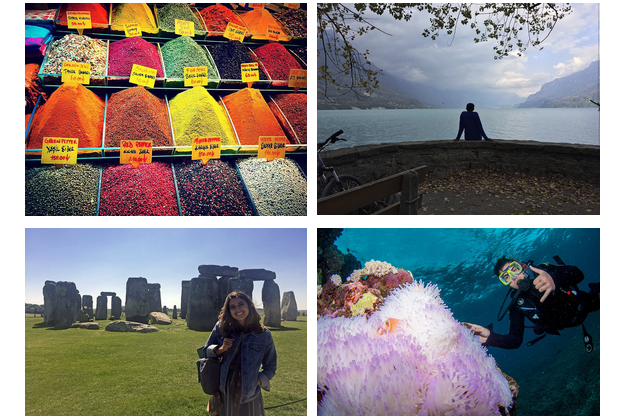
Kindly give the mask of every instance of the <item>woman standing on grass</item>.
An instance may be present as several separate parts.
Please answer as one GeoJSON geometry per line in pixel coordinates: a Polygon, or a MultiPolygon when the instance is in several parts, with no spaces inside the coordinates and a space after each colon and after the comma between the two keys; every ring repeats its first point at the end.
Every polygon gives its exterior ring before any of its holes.
{"type": "Polygon", "coordinates": [[[277,360],[275,347],[270,331],[261,324],[261,318],[248,295],[239,291],[234,291],[227,296],[217,322],[204,348],[207,355],[222,356],[220,383],[220,396],[213,396],[207,408],[211,414],[248,416],[253,415],[265,415],[260,387],[269,392],[270,380],[275,375],[277,360]]]}

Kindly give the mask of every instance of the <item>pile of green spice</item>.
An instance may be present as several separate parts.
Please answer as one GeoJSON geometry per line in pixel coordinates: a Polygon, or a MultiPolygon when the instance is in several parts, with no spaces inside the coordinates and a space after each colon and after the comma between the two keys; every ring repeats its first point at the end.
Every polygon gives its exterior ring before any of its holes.
{"type": "Polygon", "coordinates": [[[278,22],[282,23],[289,32],[294,38],[307,38],[307,13],[304,9],[286,8],[274,13],[273,16],[278,22]]]}
{"type": "Polygon", "coordinates": [[[218,80],[219,78],[217,71],[207,50],[195,42],[191,37],[181,36],[165,43],[161,49],[167,78],[177,78],[182,79],[184,76],[184,67],[191,67],[206,66],[208,70],[208,78],[211,80],[218,80]]]}
{"type": "MultiPolygon", "coordinates": [[[[231,40],[226,42],[217,43],[206,45],[209,51],[219,72],[220,76],[222,80],[236,80],[241,82],[241,64],[255,62],[251,55],[249,48],[238,41],[231,40]]],[[[263,70],[259,68],[259,80],[267,80],[267,77],[263,70]]]]}
{"type": "Polygon", "coordinates": [[[169,103],[171,116],[177,146],[191,146],[193,138],[220,137],[222,145],[237,145],[233,129],[224,109],[203,86],[197,86],[176,95],[169,103]]]}
{"type": "Polygon", "coordinates": [[[175,33],[175,21],[177,20],[191,21],[194,25],[194,30],[196,35],[201,35],[205,33],[203,26],[196,15],[192,10],[188,4],[180,3],[170,3],[157,10],[157,16],[159,24],[159,28],[165,31],[175,33]]]}
{"type": "Polygon", "coordinates": [[[77,164],[75,165],[66,165],[57,170],[53,165],[25,168],[25,216],[96,216],[97,198],[100,173],[99,168],[90,164],[77,164]]]}
{"type": "Polygon", "coordinates": [[[172,146],[173,142],[167,108],[165,100],[157,97],[141,86],[138,86],[122,90],[113,94],[107,102],[107,116],[105,134],[105,147],[119,147],[122,140],[153,140],[153,147],[172,146]]]}
{"type": "Polygon", "coordinates": [[[269,102],[269,106],[283,130],[286,134],[290,143],[297,144],[307,144],[307,98],[306,94],[298,93],[292,94],[280,94],[273,96],[271,101],[269,102]]]}
{"type": "Polygon", "coordinates": [[[146,41],[140,37],[129,37],[109,44],[109,76],[130,77],[133,65],[136,64],[157,70],[157,77],[163,77],[164,75],[158,50],[156,46],[146,41]]]}
{"type": "Polygon", "coordinates": [[[107,46],[106,42],[98,39],[94,39],[84,35],[68,34],[52,43],[45,60],[46,61],[42,69],[42,74],[61,74],[62,65],[64,61],[83,63],[89,63],[91,67],[90,77],[100,77],[104,78],[106,74],[107,50],[107,46]]]}

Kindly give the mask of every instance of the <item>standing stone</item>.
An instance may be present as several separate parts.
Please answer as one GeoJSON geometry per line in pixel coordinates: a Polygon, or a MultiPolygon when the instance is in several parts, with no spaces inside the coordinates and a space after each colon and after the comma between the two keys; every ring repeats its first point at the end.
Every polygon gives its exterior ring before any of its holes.
{"type": "Polygon", "coordinates": [[[56,282],[52,281],[45,281],[45,284],[43,288],[44,306],[44,323],[50,326],[56,325],[58,322],[58,306],[56,294],[56,282]]]}
{"type": "Polygon", "coordinates": [[[280,292],[279,287],[274,280],[265,280],[262,289],[262,299],[264,314],[263,322],[264,326],[273,327],[279,327],[281,324],[280,292]]]}
{"type": "Polygon", "coordinates": [[[162,314],[163,313],[167,315],[168,315],[168,310],[166,305],[164,305],[162,310],[162,314]]]}
{"type": "Polygon", "coordinates": [[[122,312],[122,305],[121,298],[117,296],[113,296],[112,299],[111,312],[111,316],[112,320],[118,320],[121,318],[122,312]]]}
{"type": "Polygon", "coordinates": [[[229,292],[229,282],[231,278],[230,276],[223,276],[218,279],[219,291],[219,295],[220,293],[219,299],[223,305],[229,292]]]}
{"type": "Polygon", "coordinates": [[[200,277],[190,280],[190,291],[186,317],[188,328],[197,331],[211,331],[218,320],[219,311],[221,307],[218,301],[219,293],[217,278],[200,277]]]}
{"type": "Polygon", "coordinates": [[[101,295],[97,297],[96,301],[96,305],[95,320],[106,320],[107,318],[107,296],[105,296],[101,294],[101,295]]]}
{"type": "Polygon", "coordinates": [[[82,300],[82,309],[85,315],[87,320],[93,319],[94,317],[93,302],[93,297],[90,295],[83,295],[82,300]]]}
{"type": "Polygon", "coordinates": [[[173,313],[172,317],[173,319],[177,319],[177,308],[175,304],[173,307],[173,313]]]}
{"type": "Polygon", "coordinates": [[[182,319],[186,319],[187,308],[189,297],[189,291],[190,281],[188,280],[184,280],[182,281],[181,302],[181,317],[182,319]]]}
{"type": "Polygon", "coordinates": [[[58,304],[58,322],[55,326],[55,328],[65,329],[70,327],[76,321],[78,308],[76,296],[77,292],[75,284],[72,282],[65,282],[61,281],[56,283],[55,291],[58,304]]]}
{"type": "Polygon", "coordinates": [[[149,283],[148,286],[149,308],[149,312],[160,312],[162,309],[160,290],[160,284],[156,283],[149,283]]]}
{"type": "MultiPolygon", "coordinates": [[[[244,293],[249,296],[252,301],[253,295],[253,291],[254,287],[253,280],[249,278],[239,278],[231,278],[228,282],[228,293],[235,291],[240,291],[244,293]]],[[[224,304],[224,299],[222,301],[224,304]]]]}
{"type": "Polygon", "coordinates": [[[298,310],[296,301],[295,296],[293,291],[287,291],[289,292],[284,292],[283,297],[281,303],[281,319],[285,321],[296,321],[298,314],[298,310]]]}
{"type": "Polygon", "coordinates": [[[125,306],[126,320],[133,322],[148,323],[148,316],[150,312],[149,305],[148,284],[146,279],[142,277],[132,277],[127,280],[126,289],[126,297],[125,306]]]}

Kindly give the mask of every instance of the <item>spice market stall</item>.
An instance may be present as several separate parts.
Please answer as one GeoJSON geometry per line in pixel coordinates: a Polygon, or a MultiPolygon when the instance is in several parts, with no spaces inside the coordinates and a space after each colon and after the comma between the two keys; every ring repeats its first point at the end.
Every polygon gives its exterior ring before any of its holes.
{"type": "Polygon", "coordinates": [[[306,3],[256,4],[175,3],[81,4],[26,4],[25,123],[25,215],[30,216],[170,216],[249,215],[306,216],[307,95],[306,90],[306,3]]]}

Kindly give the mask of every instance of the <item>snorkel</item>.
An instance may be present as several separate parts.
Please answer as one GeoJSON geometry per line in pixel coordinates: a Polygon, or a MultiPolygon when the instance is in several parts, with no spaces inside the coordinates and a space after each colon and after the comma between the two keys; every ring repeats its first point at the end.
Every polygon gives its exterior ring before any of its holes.
{"type": "MultiPolygon", "coordinates": [[[[501,321],[509,310],[512,305],[518,298],[522,292],[526,292],[532,289],[533,280],[538,275],[528,267],[534,263],[531,259],[526,263],[518,263],[522,268],[521,273],[525,276],[516,282],[517,287],[518,287],[506,309],[502,312],[507,297],[513,289],[511,287],[506,295],[504,300],[499,311],[498,321],[501,321]]],[[[511,282],[505,283],[501,278],[501,282],[509,286],[511,282]]],[[[510,265],[506,266],[509,270],[510,265]]]]}

